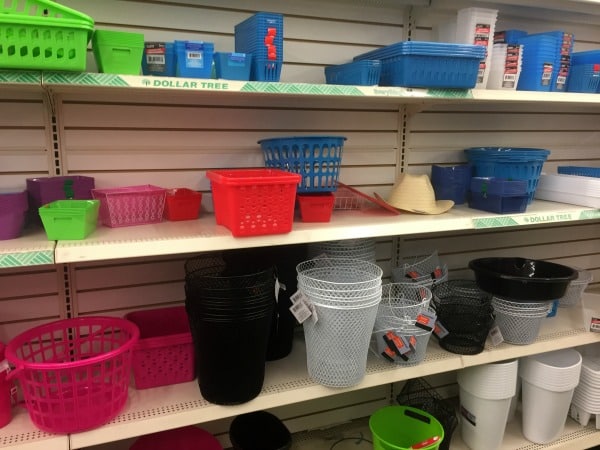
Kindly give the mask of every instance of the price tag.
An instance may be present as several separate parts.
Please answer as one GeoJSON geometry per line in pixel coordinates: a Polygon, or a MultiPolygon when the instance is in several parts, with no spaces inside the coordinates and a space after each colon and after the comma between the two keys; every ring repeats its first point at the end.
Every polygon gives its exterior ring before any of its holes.
{"type": "Polygon", "coordinates": [[[293,303],[291,307],[289,308],[292,314],[300,324],[307,320],[312,314],[312,312],[307,305],[302,301],[298,301],[293,303]]]}
{"type": "Polygon", "coordinates": [[[502,334],[498,326],[494,326],[489,332],[489,336],[492,342],[492,346],[496,346],[500,344],[505,341],[504,340],[502,334]]]}
{"type": "Polygon", "coordinates": [[[436,321],[433,331],[433,333],[437,338],[441,339],[449,335],[449,331],[438,321],[436,321]]]}

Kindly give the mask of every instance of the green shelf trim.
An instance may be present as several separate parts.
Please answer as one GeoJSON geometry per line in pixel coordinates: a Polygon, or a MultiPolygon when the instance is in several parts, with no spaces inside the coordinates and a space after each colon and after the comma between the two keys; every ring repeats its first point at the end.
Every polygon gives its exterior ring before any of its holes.
{"type": "Polygon", "coordinates": [[[90,86],[126,87],[130,85],[121,76],[112,74],[88,73],[78,73],[44,72],[43,75],[43,83],[48,84],[66,84],[90,86]]]}
{"type": "Polygon", "coordinates": [[[472,99],[473,95],[470,90],[462,89],[427,89],[428,96],[438,98],[458,98],[456,99],[465,98],[472,99]]]}
{"type": "Polygon", "coordinates": [[[47,251],[39,251],[27,252],[12,254],[0,255],[0,268],[10,268],[27,266],[51,264],[54,264],[54,250],[49,250],[47,251]]]}
{"type": "Polygon", "coordinates": [[[354,86],[323,85],[317,84],[293,83],[265,82],[247,82],[239,91],[244,92],[271,93],[282,94],[293,94],[316,95],[341,96],[365,96],[364,92],[354,86]]]}
{"type": "Polygon", "coordinates": [[[580,220],[600,219],[600,208],[596,210],[582,211],[579,217],[580,220]]]}
{"type": "Polygon", "coordinates": [[[26,71],[0,71],[0,83],[25,84],[40,84],[42,79],[42,72],[26,71]]]}
{"type": "Polygon", "coordinates": [[[473,218],[473,225],[475,229],[491,228],[513,226],[518,225],[518,222],[514,218],[510,217],[501,217],[497,218],[473,218]]]}

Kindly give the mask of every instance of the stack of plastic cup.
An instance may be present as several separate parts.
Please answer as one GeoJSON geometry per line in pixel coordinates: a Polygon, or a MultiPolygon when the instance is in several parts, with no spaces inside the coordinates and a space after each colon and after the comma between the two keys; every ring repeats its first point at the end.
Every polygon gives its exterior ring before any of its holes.
{"type": "Polygon", "coordinates": [[[600,428],[600,357],[593,357],[584,355],[582,361],[582,366],[580,378],[578,386],[574,390],[570,412],[571,417],[579,422],[582,426],[586,426],[593,415],[596,423],[596,428],[600,428]]]}
{"type": "Polygon", "coordinates": [[[464,442],[471,450],[492,450],[500,448],[503,438],[512,400],[516,393],[518,373],[518,359],[513,360],[471,367],[458,371],[457,378],[459,386],[460,412],[462,416],[461,427],[461,434],[464,442]]]}
{"type": "Polygon", "coordinates": [[[545,444],[556,440],[563,432],[575,388],[579,383],[582,361],[581,353],[573,349],[564,349],[551,352],[529,356],[521,359],[519,363],[519,373],[522,383],[522,431],[525,438],[537,444],[545,444]]]}
{"type": "Polygon", "coordinates": [[[302,262],[297,265],[298,289],[302,295],[301,299],[297,299],[292,306],[292,310],[303,303],[311,310],[312,315],[302,322],[306,344],[308,374],[316,382],[329,387],[345,387],[354,385],[361,381],[365,374],[370,341],[382,293],[382,269],[375,264],[363,260],[344,258],[320,258],[302,262]]]}
{"type": "Polygon", "coordinates": [[[495,325],[498,326],[505,342],[512,344],[529,344],[535,341],[538,337],[541,325],[552,309],[552,301],[536,302],[520,301],[496,296],[492,298],[495,316],[495,325]]]}
{"type": "Polygon", "coordinates": [[[517,90],[516,89],[522,68],[522,59],[523,49],[521,45],[513,45],[501,43],[493,45],[492,63],[487,85],[487,89],[517,90]]]}
{"type": "Polygon", "coordinates": [[[472,7],[459,10],[457,16],[456,39],[456,43],[481,45],[486,47],[486,58],[481,62],[477,81],[476,88],[486,88],[492,62],[493,42],[498,10],[472,7]]]}
{"type": "Polygon", "coordinates": [[[522,69],[517,86],[517,90],[546,91],[551,91],[554,71],[559,69],[556,66],[557,52],[557,36],[540,34],[538,35],[528,35],[518,39],[518,44],[523,46],[523,60],[522,69]]]}

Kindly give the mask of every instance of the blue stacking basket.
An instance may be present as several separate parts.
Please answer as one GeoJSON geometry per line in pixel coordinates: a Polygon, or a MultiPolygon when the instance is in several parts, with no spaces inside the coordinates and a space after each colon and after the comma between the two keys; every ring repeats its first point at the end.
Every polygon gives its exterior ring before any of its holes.
{"type": "Polygon", "coordinates": [[[467,89],[475,87],[477,80],[480,61],[485,58],[486,48],[482,46],[464,44],[442,43],[418,41],[405,41],[397,43],[356,56],[354,61],[367,60],[380,60],[382,65],[379,85],[385,86],[399,86],[421,88],[444,88],[467,89]]]}
{"type": "Polygon", "coordinates": [[[528,203],[528,193],[527,195],[528,183],[526,180],[512,180],[493,177],[472,177],[471,180],[469,198],[469,207],[472,208],[500,214],[513,213],[520,213],[525,211],[528,203]]]}
{"type": "Polygon", "coordinates": [[[558,174],[574,175],[581,176],[600,178],[600,167],[576,166],[558,166],[557,171],[558,174]]]}
{"type": "Polygon", "coordinates": [[[297,193],[313,193],[332,192],[337,190],[337,184],[341,163],[344,142],[347,138],[340,136],[316,136],[298,136],[263,139],[258,142],[262,149],[266,167],[280,169],[299,174],[302,176],[297,188],[297,193]]]}
{"type": "Polygon", "coordinates": [[[145,42],[144,49],[144,54],[142,60],[142,72],[144,75],[165,76],[176,76],[176,56],[173,42],[145,42]]]}
{"type": "Polygon", "coordinates": [[[556,36],[548,34],[540,34],[536,35],[529,35],[518,39],[517,43],[523,46],[522,68],[517,87],[517,90],[542,91],[550,92],[552,88],[552,82],[556,68],[558,41],[556,36]]]}
{"type": "Polygon", "coordinates": [[[527,188],[528,204],[533,200],[535,192],[542,170],[543,165],[551,152],[545,149],[525,148],[481,147],[469,148],[464,150],[468,160],[473,167],[473,177],[491,177],[512,180],[523,180],[527,181],[527,188]]]}
{"type": "Polygon", "coordinates": [[[277,13],[263,12],[258,12],[234,27],[235,52],[241,53],[252,54],[252,58],[250,79],[254,81],[279,81],[283,62],[283,15],[277,13]]]}
{"type": "Polygon", "coordinates": [[[212,70],[214,47],[213,43],[201,41],[182,41],[176,40],[174,44],[176,57],[176,76],[180,77],[199,78],[211,79],[212,70]]]}
{"type": "Polygon", "coordinates": [[[499,43],[505,43],[511,45],[517,45],[518,39],[522,37],[527,36],[528,33],[526,31],[514,29],[507,29],[509,30],[495,31],[494,36],[494,44],[499,43]]]}
{"type": "Polygon", "coordinates": [[[252,56],[251,54],[232,52],[217,52],[214,54],[215,72],[216,78],[220,79],[237,80],[249,80],[250,78],[252,56]]]}
{"type": "Polygon", "coordinates": [[[328,66],[324,69],[326,81],[327,84],[350,85],[358,85],[371,86],[379,84],[381,72],[381,62],[378,60],[365,60],[361,61],[356,61],[338,65],[328,66]]]}
{"type": "Polygon", "coordinates": [[[576,52],[572,54],[571,63],[571,72],[569,77],[567,89],[569,92],[592,93],[600,93],[600,50],[589,50],[591,51],[576,52]]]}
{"type": "Polygon", "coordinates": [[[531,36],[550,36],[554,37],[556,41],[555,44],[554,66],[551,80],[550,91],[555,92],[565,92],[567,89],[567,83],[571,65],[571,55],[573,51],[574,37],[572,33],[568,33],[561,31],[549,31],[546,32],[528,35],[531,36]]]}

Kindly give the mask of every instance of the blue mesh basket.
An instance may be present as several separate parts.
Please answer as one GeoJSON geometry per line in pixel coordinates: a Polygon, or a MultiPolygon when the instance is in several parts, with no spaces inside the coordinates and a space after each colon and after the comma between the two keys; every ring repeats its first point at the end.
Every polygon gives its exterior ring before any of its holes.
{"type": "Polygon", "coordinates": [[[525,148],[482,147],[465,149],[466,156],[474,169],[473,177],[492,177],[510,180],[527,180],[527,188],[528,204],[533,200],[535,192],[542,170],[543,165],[551,151],[545,149],[525,148]]]}
{"type": "Polygon", "coordinates": [[[322,192],[331,192],[336,190],[340,167],[344,142],[347,138],[340,136],[299,136],[264,139],[259,141],[263,152],[266,167],[281,169],[300,174],[302,178],[297,188],[297,193],[322,192]]]}
{"type": "Polygon", "coordinates": [[[600,178],[600,167],[576,166],[558,166],[557,171],[558,174],[573,175],[591,177],[600,178]]]}
{"type": "Polygon", "coordinates": [[[350,85],[360,85],[369,86],[378,85],[381,72],[381,62],[378,60],[364,60],[362,61],[356,61],[348,63],[325,67],[324,71],[327,84],[350,85]]]}

